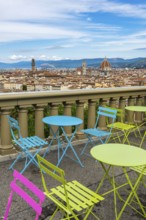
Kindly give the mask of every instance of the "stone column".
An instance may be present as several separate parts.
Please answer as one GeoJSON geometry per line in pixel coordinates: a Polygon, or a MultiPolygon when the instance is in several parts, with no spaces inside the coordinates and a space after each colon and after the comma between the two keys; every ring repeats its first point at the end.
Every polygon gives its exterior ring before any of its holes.
{"type": "Polygon", "coordinates": [[[116,105],[117,99],[112,97],[113,98],[110,98],[109,102],[109,106],[112,108],[116,108],[116,105]]]}
{"type": "Polygon", "coordinates": [[[19,109],[18,116],[19,120],[19,124],[21,132],[22,137],[27,137],[28,135],[28,110],[26,106],[20,106],[19,109]]]}
{"type": "MultiPolygon", "coordinates": [[[[126,97],[120,97],[119,102],[119,109],[122,109],[124,114],[123,121],[125,124],[125,111],[126,101],[126,97]]],[[[120,121],[121,121],[121,119],[117,119],[120,121]]]]}
{"type": "Polygon", "coordinates": [[[143,101],[143,105],[146,106],[146,96],[144,96],[143,101]]]}
{"type": "MultiPolygon", "coordinates": [[[[107,128],[106,123],[106,117],[102,116],[100,116],[98,126],[99,128],[105,130],[107,128]]],[[[107,106],[107,100],[105,99],[100,99],[99,104],[99,106],[103,106],[103,107],[107,106]]]]}
{"type": "MultiPolygon", "coordinates": [[[[65,102],[63,103],[64,105],[64,115],[71,116],[72,115],[71,112],[72,102],[65,102]]],[[[64,128],[66,133],[68,134],[66,135],[70,136],[72,133],[72,126],[68,126],[64,128]]]]}
{"type": "MultiPolygon", "coordinates": [[[[50,114],[51,116],[58,115],[58,109],[59,103],[51,103],[50,106],[50,114]]],[[[58,127],[54,126],[51,126],[51,128],[52,128],[55,133],[58,127]]],[[[50,130],[50,134],[49,139],[52,139],[53,135],[51,131],[50,130]]],[[[53,143],[56,144],[57,142],[55,139],[53,143]]]]}
{"type": "MultiPolygon", "coordinates": [[[[129,110],[126,111],[127,119],[128,123],[130,124],[134,124],[134,112],[132,111],[127,111],[129,110]]],[[[131,95],[128,99],[128,106],[134,106],[135,104],[135,97],[131,97],[131,95]]]]}
{"type": "Polygon", "coordinates": [[[35,105],[35,135],[40,137],[41,138],[45,139],[44,138],[44,122],[43,124],[42,120],[44,116],[44,106],[42,105],[35,105]]]}
{"type": "MultiPolygon", "coordinates": [[[[146,106],[146,96],[144,96],[143,99],[143,105],[146,106]]],[[[146,111],[143,115],[143,118],[146,118],[146,111]]]]}
{"type": "Polygon", "coordinates": [[[89,100],[88,105],[88,122],[87,127],[89,128],[93,128],[94,127],[97,115],[96,108],[97,99],[95,100],[89,100]]]}
{"type": "Polygon", "coordinates": [[[11,145],[11,137],[10,128],[8,122],[7,115],[10,115],[11,109],[7,108],[1,108],[1,125],[0,129],[1,139],[0,151],[0,155],[5,155],[10,154],[15,152],[15,148],[14,150],[12,143],[11,145]]]}
{"type": "MultiPolygon", "coordinates": [[[[112,108],[116,108],[116,105],[117,99],[112,97],[113,98],[110,98],[109,102],[109,106],[112,108]]],[[[109,123],[112,123],[112,119],[110,117],[109,119],[109,123]]]]}
{"type": "MultiPolygon", "coordinates": [[[[141,112],[135,112],[135,122],[140,123],[142,122],[143,117],[143,113],[141,112]]],[[[143,100],[143,98],[139,96],[136,98],[136,106],[142,106],[143,100]]]]}
{"type": "Polygon", "coordinates": [[[76,113],[76,117],[77,117],[83,120],[83,122],[79,127],[77,132],[76,135],[77,138],[80,139],[84,137],[84,134],[81,132],[79,131],[82,129],[84,129],[84,101],[83,100],[79,100],[76,102],[77,108],[76,113]]]}

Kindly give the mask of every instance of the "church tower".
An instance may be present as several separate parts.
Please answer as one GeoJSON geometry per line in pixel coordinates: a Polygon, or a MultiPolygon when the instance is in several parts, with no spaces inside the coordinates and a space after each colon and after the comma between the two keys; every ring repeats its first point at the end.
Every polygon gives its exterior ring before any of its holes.
{"type": "Polygon", "coordinates": [[[87,70],[87,66],[86,61],[83,61],[82,66],[82,75],[86,75],[87,70]]]}
{"type": "Polygon", "coordinates": [[[31,63],[32,67],[32,72],[35,72],[36,68],[35,67],[35,59],[33,58],[31,63]]]}

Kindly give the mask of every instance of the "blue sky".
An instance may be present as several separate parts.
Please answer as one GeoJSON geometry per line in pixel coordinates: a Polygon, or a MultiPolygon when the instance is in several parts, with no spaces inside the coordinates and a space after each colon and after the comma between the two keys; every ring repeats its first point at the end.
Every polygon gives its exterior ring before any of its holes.
{"type": "Polygon", "coordinates": [[[146,57],[146,0],[8,0],[4,1],[0,0],[0,61],[7,62],[15,62],[23,60],[31,60],[32,58],[44,60],[74,59],[91,58],[97,58],[101,57],[114,58],[120,57],[125,58],[146,57]]]}

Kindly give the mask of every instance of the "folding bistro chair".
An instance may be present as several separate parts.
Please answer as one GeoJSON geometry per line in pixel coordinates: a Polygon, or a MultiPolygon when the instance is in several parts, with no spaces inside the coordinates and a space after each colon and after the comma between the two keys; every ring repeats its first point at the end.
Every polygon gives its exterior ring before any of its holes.
{"type": "Polygon", "coordinates": [[[118,138],[118,141],[123,143],[127,142],[130,146],[130,142],[128,138],[128,137],[131,132],[135,130],[136,126],[131,124],[125,123],[124,124],[124,119],[125,115],[123,110],[122,109],[114,108],[110,108],[113,109],[117,110],[117,117],[119,121],[116,121],[112,124],[108,124],[109,129],[110,128],[112,127],[112,136],[111,134],[110,139],[114,140],[116,143],[118,138]],[[122,136],[122,140],[121,138],[122,136]]]}
{"type": "Polygon", "coordinates": [[[85,133],[88,139],[81,153],[82,154],[86,154],[85,152],[86,148],[89,144],[89,143],[93,146],[95,146],[95,141],[94,143],[93,137],[95,137],[103,144],[103,143],[107,143],[109,138],[112,133],[112,126],[116,118],[117,110],[108,108],[109,107],[99,107],[98,109],[96,122],[94,128],[92,128],[81,130],[81,132],[85,133]],[[107,121],[106,119],[107,125],[110,118],[111,120],[111,125],[109,129],[105,130],[101,130],[98,126],[99,120],[103,118],[101,117],[106,117],[107,121]]]}
{"type": "Polygon", "coordinates": [[[7,220],[11,205],[12,201],[13,194],[15,193],[19,196],[35,211],[36,215],[35,220],[39,220],[38,219],[42,212],[42,208],[41,206],[45,198],[45,194],[35,185],[25,177],[21,174],[18,171],[14,170],[13,175],[14,179],[13,180],[10,184],[11,191],[10,194],[7,205],[4,217],[4,220],[7,220]],[[27,190],[28,190],[33,193],[36,197],[37,199],[38,197],[39,202],[37,201],[28,194],[27,190]],[[20,185],[20,184],[24,186],[25,187],[25,191],[20,185]]]}
{"type": "Polygon", "coordinates": [[[130,167],[131,170],[135,171],[135,172],[137,175],[135,187],[133,190],[133,194],[137,196],[134,197],[134,195],[130,202],[132,202],[132,201],[136,203],[136,204],[138,203],[140,208],[138,209],[135,208],[135,211],[146,218],[146,207],[144,197],[142,200],[142,198],[140,199],[138,195],[138,189],[142,183],[145,189],[146,187],[145,178],[144,178],[146,175],[146,165],[142,165],[140,166],[130,167]],[[139,199],[139,200],[136,201],[135,199],[134,201],[135,197],[139,199]]]}
{"type": "Polygon", "coordinates": [[[144,140],[146,139],[146,131],[145,131],[141,141],[140,144],[141,149],[142,148],[144,140]]]}
{"type": "Polygon", "coordinates": [[[20,152],[17,157],[9,168],[10,169],[12,169],[14,165],[23,155],[24,153],[25,159],[25,163],[23,168],[21,172],[22,173],[25,171],[28,166],[32,163],[36,165],[38,168],[38,163],[36,159],[35,160],[35,156],[39,153],[43,146],[48,145],[48,142],[45,141],[37,136],[25,137],[24,139],[21,134],[19,124],[18,126],[18,121],[13,118],[9,116],[7,116],[10,127],[11,134],[13,139],[13,143],[19,147],[20,148],[20,152]],[[33,149],[36,151],[33,154],[31,151],[29,151],[33,149]]]}
{"type": "Polygon", "coordinates": [[[57,205],[56,209],[50,219],[54,219],[55,216],[58,211],[62,212],[63,218],[58,218],[61,219],[81,219],[78,217],[82,214],[84,214],[84,218],[82,219],[87,219],[90,213],[91,214],[97,219],[99,219],[92,210],[95,204],[101,202],[104,198],[94,192],[86,187],[75,180],[71,182],[67,182],[65,178],[65,174],[63,170],[49,162],[43,158],[41,156],[37,155],[38,161],[40,167],[43,186],[45,190],[45,195],[57,205]],[[59,186],[49,189],[47,188],[46,177],[47,174],[59,182],[59,185],[59,186]],[[62,185],[60,185],[61,182],[62,185]]]}

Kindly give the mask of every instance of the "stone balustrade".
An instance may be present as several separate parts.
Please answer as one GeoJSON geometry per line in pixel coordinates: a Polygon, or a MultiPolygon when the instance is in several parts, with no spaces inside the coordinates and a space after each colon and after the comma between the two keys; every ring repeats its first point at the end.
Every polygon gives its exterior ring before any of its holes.
{"type": "MultiPolygon", "coordinates": [[[[60,104],[63,106],[63,115],[72,115],[72,106],[75,105],[75,115],[80,118],[87,122],[85,127],[93,127],[95,122],[97,106],[99,105],[103,106],[108,104],[112,107],[116,107],[124,109],[126,105],[146,105],[146,86],[142,86],[140,87],[130,87],[108,88],[90,89],[78,90],[56,91],[29,92],[11,93],[0,93],[0,110],[1,120],[0,135],[1,139],[0,148],[0,155],[4,155],[13,152],[13,148],[11,144],[11,137],[8,123],[6,115],[10,115],[13,112],[17,112],[19,124],[20,126],[22,135],[25,137],[29,135],[28,118],[29,110],[31,107],[34,114],[34,126],[35,134],[44,139],[44,124],[42,123],[42,119],[44,116],[44,109],[49,109],[49,115],[57,115],[60,104]],[[85,110],[86,109],[87,113],[85,116],[85,110]]],[[[128,122],[133,123],[133,112],[128,112],[126,119],[128,122]]],[[[83,134],[79,131],[84,128],[85,124],[84,122],[79,128],[77,135],[78,138],[83,138],[83,134]]],[[[142,118],[142,113],[136,113],[136,120],[141,122],[142,118]]],[[[105,129],[105,120],[101,120],[99,126],[105,129]]],[[[69,135],[72,131],[72,128],[67,126],[66,131],[69,135]]]]}

